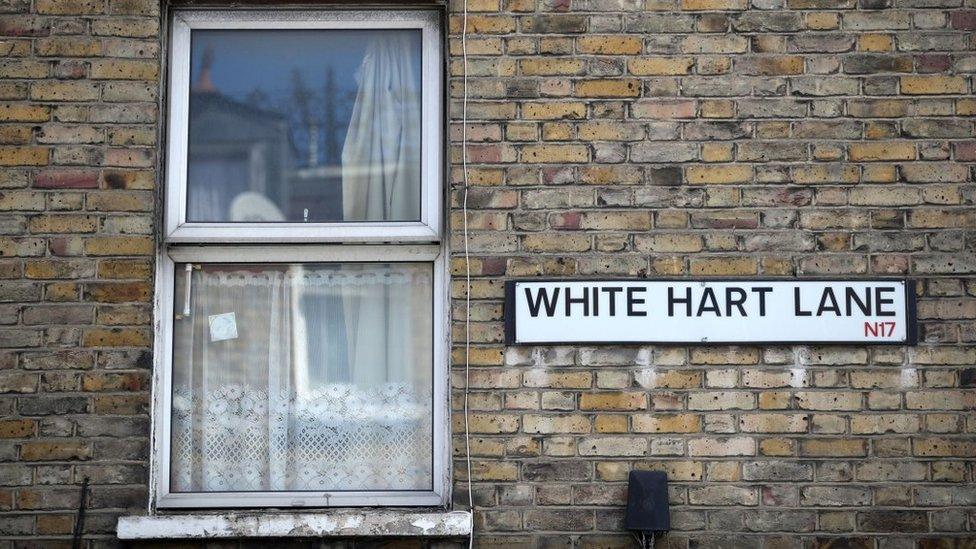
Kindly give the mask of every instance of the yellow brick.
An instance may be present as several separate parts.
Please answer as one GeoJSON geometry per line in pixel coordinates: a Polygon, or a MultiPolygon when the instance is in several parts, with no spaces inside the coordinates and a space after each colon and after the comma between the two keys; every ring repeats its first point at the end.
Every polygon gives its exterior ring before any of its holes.
{"type": "Polygon", "coordinates": [[[760,409],[768,410],[773,409],[787,409],[790,405],[791,396],[789,392],[778,391],[766,392],[759,393],[758,403],[760,409]]]}
{"type": "MultiPolygon", "coordinates": [[[[504,16],[469,16],[467,22],[467,31],[471,34],[504,34],[513,32],[516,28],[516,21],[514,17],[504,16]]],[[[452,16],[450,20],[450,29],[452,34],[460,34],[462,27],[462,18],[458,16],[452,16]]]]}
{"type": "Polygon", "coordinates": [[[584,393],[580,395],[579,406],[580,410],[639,410],[647,408],[647,397],[645,393],[641,392],[603,392],[599,393],[584,393]]]}
{"type": "Polygon", "coordinates": [[[519,66],[523,75],[577,75],[582,74],[584,67],[584,63],[582,59],[568,58],[531,58],[519,60],[519,66]]]}
{"type": "MultiPolygon", "coordinates": [[[[513,433],[517,431],[519,423],[518,416],[493,413],[491,414],[481,414],[475,413],[468,416],[468,427],[472,433],[487,433],[491,434],[508,433],[513,433]]],[[[452,417],[455,431],[463,431],[465,418],[462,414],[458,414],[452,417]]]]}
{"type": "MultiPolygon", "coordinates": [[[[499,55],[503,53],[503,42],[501,38],[495,37],[490,38],[467,39],[467,50],[469,55],[499,55]]],[[[456,39],[452,39],[450,47],[452,55],[461,55],[462,50],[460,40],[456,39]]]]}
{"type": "Polygon", "coordinates": [[[97,99],[99,92],[98,85],[92,82],[80,81],[40,81],[32,84],[30,94],[31,99],[46,101],[91,101],[97,99]]]}
{"type": "MultiPolygon", "coordinates": [[[[477,481],[513,481],[518,479],[519,464],[511,462],[473,461],[471,469],[471,479],[477,481]]],[[[463,479],[466,472],[466,468],[458,468],[457,473],[458,479],[463,479]]]]}
{"type": "Polygon", "coordinates": [[[808,430],[809,421],[807,415],[803,414],[746,414],[741,416],[739,427],[742,432],[761,433],[804,433],[808,430]]]}
{"type": "Polygon", "coordinates": [[[589,151],[587,147],[580,145],[534,145],[523,147],[520,157],[522,162],[531,163],[580,163],[587,162],[589,158],[589,151]]]}
{"type": "Polygon", "coordinates": [[[586,123],[579,125],[579,139],[587,141],[637,140],[643,138],[643,130],[641,126],[624,124],[618,121],[595,121],[586,123]]]}
{"type": "Polygon", "coordinates": [[[642,38],[638,36],[617,35],[605,36],[593,36],[591,35],[582,37],[578,39],[578,48],[580,53],[589,54],[610,54],[633,55],[640,53],[642,51],[643,43],[642,38]]]}
{"type": "Polygon", "coordinates": [[[590,236],[585,234],[577,234],[571,233],[565,234],[543,233],[537,233],[535,234],[527,234],[522,237],[523,241],[523,250],[531,252],[578,252],[590,250],[590,236]]]}
{"type": "MultiPolygon", "coordinates": [[[[693,364],[716,365],[738,365],[757,364],[760,359],[760,354],[758,349],[745,347],[702,347],[692,349],[690,360],[693,364]]],[[[747,402],[752,402],[752,397],[745,393],[742,393],[742,397],[747,399],[747,402]]],[[[731,397],[735,395],[725,395],[731,397]]]]}
{"type": "Polygon", "coordinates": [[[866,143],[854,143],[850,144],[849,154],[852,161],[880,161],[903,160],[914,160],[916,155],[915,144],[910,142],[868,142],[866,143]]]}
{"type": "Polygon", "coordinates": [[[719,166],[689,166],[686,171],[686,176],[688,184],[715,184],[742,183],[750,181],[752,174],[752,170],[751,166],[743,165],[723,165],[719,166]]]}
{"type": "Polygon", "coordinates": [[[85,244],[85,251],[91,255],[148,255],[152,253],[154,248],[153,238],[145,236],[101,236],[88,239],[85,244]]]}
{"type": "Polygon", "coordinates": [[[668,414],[636,415],[632,418],[633,426],[633,431],[637,433],[695,433],[701,431],[701,421],[700,416],[696,414],[683,413],[681,414],[668,414]]]}
{"type": "Polygon", "coordinates": [[[544,123],[542,127],[542,132],[543,140],[548,141],[564,141],[572,139],[572,128],[571,124],[565,123],[544,123]]]}
{"type": "Polygon", "coordinates": [[[495,12],[499,11],[499,0],[468,0],[467,9],[471,12],[495,12]]]}
{"type": "Polygon", "coordinates": [[[687,226],[688,218],[688,214],[685,212],[673,210],[663,210],[656,213],[656,218],[655,228],[684,228],[687,226]]]}
{"type": "Polygon", "coordinates": [[[839,28],[840,21],[838,16],[836,13],[826,12],[811,12],[806,15],[806,21],[807,27],[811,30],[833,30],[839,28]]]}
{"type": "Polygon", "coordinates": [[[124,394],[122,395],[101,395],[93,397],[93,409],[92,411],[94,415],[136,415],[148,408],[149,402],[148,396],[144,394],[124,394]]]}
{"type": "Polygon", "coordinates": [[[50,119],[50,108],[45,106],[21,104],[2,104],[0,107],[0,122],[42,122],[50,119]]]}
{"type": "Polygon", "coordinates": [[[761,259],[762,273],[768,276],[788,276],[794,274],[792,262],[788,258],[770,257],[765,257],[761,259]]]}
{"type": "Polygon", "coordinates": [[[524,119],[581,119],[585,117],[587,111],[586,104],[579,102],[558,102],[554,103],[527,103],[522,106],[522,115],[524,119]]]}
{"type": "Polygon", "coordinates": [[[892,51],[893,47],[893,40],[890,35],[880,34],[865,34],[858,37],[857,50],[867,52],[883,52],[892,51]]]}
{"type": "Polygon", "coordinates": [[[523,417],[523,429],[525,433],[538,434],[565,433],[589,433],[591,429],[590,426],[590,420],[587,416],[581,415],[560,415],[556,416],[528,414],[523,417]]]}
{"type": "Polygon", "coordinates": [[[64,215],[41,215],[32,218],[29,223],[29,229],[31,233],[76,233],[93,232],[98,229],[98,218],[94,216],[64,215]]]}
{"type": "MultiPolygon", "coordinates": [[[[758,57],[744,60],[742,64],[747,65],[748,73],[767,76],[774,75],[791,75],[802,74],[804,70],[804,58],[799,56],[776,56],[774,57],[758,57]]],[[[741,67],[738,63],[736,66],[741,67]]]]}
{"type": "Polygon", "coordinates": [[[472,168],[468,170],[468,179],[470,184],[481,186],[492,186],[501,185],[504,180],[504,171],[500,169],[486,168],[472,168]]]}
{"type": "Polygon", "coordinates": [[[631,166],[608,166],[592,165],[582,169],[580,176],[580,183],[601,185],[610,184],[638,184],[641,180],[641,174],[639,170],[631,166]]]}
{"type": "Polygon", "coordinates": [[[694,34],[685,37],[681,42],[681,51],[685,53],[692,53],[715,54],[743,53],[749,51],[750,41],[747,37],[738,35],[698,34],[694,34]]]}
{"type": "Polygon", "coordinates": [[[801,455],[805,456],[824,457],[858,457],[866,455],[866,441],[863,439],[811,439],[807,438],[800,441],[800,447],[801,455]]]}
{"type": "Polygon", "coordinates": [[[900,78],[901,86],[901,93],[911,95],[933,95],[956,94],[967,94],[967,78],[959,76],[904,76],[900,78]]]}
{"type": "Polygon", "coordinates": [[[789,439],[777,438],[761,440],[759,446],[760,454],[768,456],[790,456],[795,454],[795,441],[789,439]]]}
{"type": "Polygon", "coordinates": [[[844,155],[844,147],[841,145],[818,143],[813,146],[813,159],[819,161],[827,161],[842,160],[844,155]]]}
{"type": "Polygon", "coordinates": [[[47,56],[86,57],[102,56],[102,41],[99,39],[95,39],[87,37],[53,37],[40,40],[35,44],[38,55],[47,56]]]}
{"type": "Polygon", "coordinates": [[[594,422],[595,431],[599,433],[624,433],[628,432],[628,423],[626,415],[597,415],[594,422]]]}
{"type": "Polygon", "coordinates": [[[681,9],[687,11],[723,10],[745,10],[748,6],[748,0],[682,0],[681,5],[681,9]]]}
{"type": "Polygon", "coordinates": [[[510,141],[537,141],[538,124],[534,123],[525,123],[511,122],[505,125],[505,136],[510,141]]]}
{"type": "Polygon", "coordinates": [[[95,347],[106,346],[110,347],[129,346],[148,346],[151,342],[151,337],[146,330],[138,329],[127,329],[116,328],[112,329],[93,329],[86,332],[83,337],[83,345],[87,347],[95,347]]]}
{"type": "Polygon", "coordinates": [[[706,100],[701,102],[701,116],[705,118],[731,118],[734,114],[734,102],[729,100],[706,100]]]}
{"type": "Polygon", "coordinates": [[[30,60],[16,59],[10,59],[0,64],[0,78],[5,79],[40,79],[49,76],[50,66],[48,63],[30,60]]]}
{"type": "Polygon", "coordinates": [[[602,79],[598,80],[588,80],[577,83],[577,95],[581,97],[637,97],[640,93],[640,81],[632,79],[615,80],[602,79]]]}
{"type": "Polygon", "coordinates": [[[1,54],[7,57],[25,57],[30,55],[31,49],[31,40],[0,40],[0,54],[1,54]]]}
{"type": "Polygon", "coordinates": [[[581,222],[581,228],[585,229],[602,230],[621,230],[644,231],[649,230],[651,226],[651,213],[647,211],[613,211],[597,212],[584,212],[581,222]]]}
{"type": "Polygon", "coordinates": [[[706,162],[727,162],[733,160],[732,143],[706,143],[702,145],[702,160],[706,162]]]}
{"type": "Polygon", "coordinates": [[[98,266],[98,278],[105,279],[136,279],[148,277],[152,272],[148,261],[144,260],[102,260],[98,266]]]}
{"type": "Polygon", "coordinates": [[[772,122],[758,122],[756,126],[756,132],[758,138],[765,139],[787,139],[790,135],[790,122],[785,122],[774,121],[772,122]]]}
{"type": "Polygon", "coordinates": [[[64,15],[97,14],[102,13],[104,4],[103,0],[37,0],[36,5],[37,13],[43,14],[64,15]]]}
{"type": "Polygon", "coordinates": [[[640,235],[635,235],[634,245],[637,251],[655,253],[688,253],[701,251],[703,247],[702,238],[696,234],[672,233],[656,233],[658,234],[640,235]]]}
{"type": "Polygon", "coordinates": [[[756,274],[757,270],[755,259],[736,257],[724,257],[722,258],[709,258],[693,259],[690,264],[691,274],[696,275],[710,276],[729,275],[745,275],[756,274]]]}
{"type": "Polygon", "coordinates": [[[0,439],[7,438],[26,438],[33,434],[36,422],[35,420],[27,419],[11,419],[9,420],[0,420],[0,439]]]}
{"type": "Polygon", "coordinates": [[[159,68],[157,63],[153,61],[135,60],[96,60],[91,63],[90,78],[96,79],[141,80],[156,80],[158,77],[158,72],[159,68]]]}
{"type": "Polygon", "coordinates": [[[650,263],[650,268],[652,273],[660,275],[680,275],[685,273],[684,260],[679,257],[666,257],[662,258],[653,258],[650,263]]]}
{"type": "Polygon", "coordinates": [[[886,164],[877,164],[875,165],[867,165],[863,166],[862,178],[863,182],[880,183],[888,183],[897,181],[897,171],[895,166],[886,164]]]}
{"type": "Polygon", "coordinates": [[[803,184],[834,183],[858,183],[859,171],[857,166],[849,165],[844,165],[832,164],[830,165],[810,165],[798,166],[793,169],[793,182],[803,184]]]}
{"type": "Polygon", "coordinates": [[[26,442],[21,445],[20,454],[20,459],[24,461],[51,461],[84,460],[90,459],[93,452],[90,442],[83,442],[62,440],[54,442],[26,442]]]}
{"type": "Polygon", "coordinates": [[[0,166],[36,166],[45,165],[49,164],[50,149],[42,147],[0,147],[0,166]]]}
{"type": "Polygon", "coordinates": [[[873,140],[877,139],[892,138],[898,137],[897,128],[886,122],[883,123],[869,122],[865,125],[864,132],[864,137],[873,140]]]}
{"type": "Polygon", "coordinates": [[[695,63],[694,58],[686,57],[645,57],[632,59],[628,60],[628,69],[630,74],[638,76],[673,75],[681,75],[690,74],[695,63]]]}
{"type": "Polygon", "coordinates": [[[962,116],[969,116],[976,115],[976,99],[960,99],[956,101],[956,114],[962,116]]]}
{"type": "Polygon", "coordinates": [[[593,375],[591,372],[571,372],[537,369],[524,372],[523,379],[523,385],[526,387],[541,388],[591,388],[593,375]]]}

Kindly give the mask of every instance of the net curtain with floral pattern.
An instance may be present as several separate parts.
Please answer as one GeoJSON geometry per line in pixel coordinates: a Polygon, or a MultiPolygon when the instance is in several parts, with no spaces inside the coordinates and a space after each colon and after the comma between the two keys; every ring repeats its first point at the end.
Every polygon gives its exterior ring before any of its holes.
{"type": "MultiPolygon", "coordinates": [[[[418,490],[431,488],[432,272],[430,264],[370,264],[240,265],[195,265],[188,288],[182,276],[177,277],[178,308],[182,308],[181,296],[190,291],[191,314],[175,321],[171,474],[173,492],[311,490],[418,490]],[[224,323],[214,332],[215,319],[224,323]]],[[[419,218],[420,171],[420,95],[415,56],[396,34],[372,38],[358,74],[359,87],[342,155],[343,213],[348,220],[414,220],[419,218]]]]}

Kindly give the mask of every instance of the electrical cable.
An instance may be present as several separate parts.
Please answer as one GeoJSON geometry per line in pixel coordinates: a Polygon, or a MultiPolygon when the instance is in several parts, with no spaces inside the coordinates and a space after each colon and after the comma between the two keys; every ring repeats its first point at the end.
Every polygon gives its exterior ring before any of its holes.
{"type": "Polygon", "coordinates": [[[462,11],[461,47],[462,53],[462,116],[461,137],[462,181],[463,185],[462,198],[463,249],[465,266],[465,336],[464,369],[465,375],[463,403],[464,435],[468,500],[469,510],[472,516],[471,530],[469,534],[469,549],[474,547],[474,516],[473,493],[469,422],[470,353],[471,339],[470,331],[471,321],[470,307],[471,303],[471,272],[468,237],[468,156],[467,151],[468,65],[466,37],[468,20],[468,0],[462,0],[462,11]]]}

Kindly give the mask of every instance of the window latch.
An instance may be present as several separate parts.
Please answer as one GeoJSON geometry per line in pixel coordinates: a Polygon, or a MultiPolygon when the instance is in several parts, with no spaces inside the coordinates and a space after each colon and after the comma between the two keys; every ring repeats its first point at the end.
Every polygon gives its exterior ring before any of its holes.
{"type": "Polygon", "coordinates": [[[185,266],[185,285],[184,302],[182,318],[189,317],[191,316],[191,292],[192,278],[193,264],[188,262],[185,266]]]}

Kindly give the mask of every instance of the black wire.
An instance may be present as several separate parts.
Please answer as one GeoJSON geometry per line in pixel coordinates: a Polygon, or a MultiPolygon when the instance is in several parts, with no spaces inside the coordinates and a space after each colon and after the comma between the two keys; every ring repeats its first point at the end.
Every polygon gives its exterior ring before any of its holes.
{"type": "Polygon", "coordinates": [[[85,476],[81,488],[78,511],[73,533],[72,549],[81,549],[83,528],[84,524],[86,503],[89,486],[89,478],[85,476]]]}
{"type": "Polygon", "coordinates": [[[655,531],[632,531],[631,533],[640,549],[653,549],[655,541],[655,531]]]}

